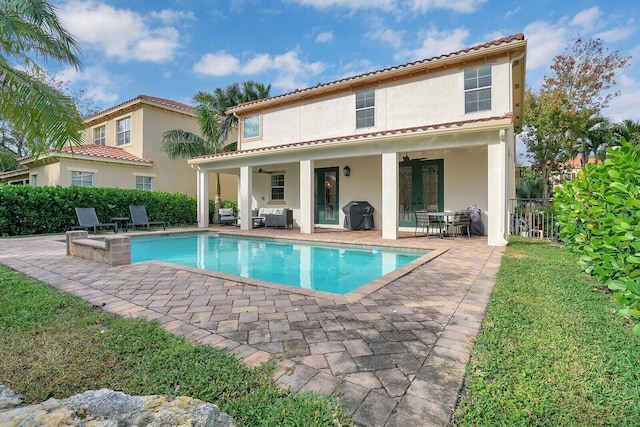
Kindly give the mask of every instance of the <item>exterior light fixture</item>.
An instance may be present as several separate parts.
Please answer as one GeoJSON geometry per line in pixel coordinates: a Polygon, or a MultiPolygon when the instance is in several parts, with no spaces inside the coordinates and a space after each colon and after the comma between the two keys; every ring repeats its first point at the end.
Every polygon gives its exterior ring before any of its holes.
{"type": "Polygon", "coordinates": [[[350,176],[351,170],[349,166],[345,166],[343,169],[343,173],[345,177],[346,177],[350,176]]]}

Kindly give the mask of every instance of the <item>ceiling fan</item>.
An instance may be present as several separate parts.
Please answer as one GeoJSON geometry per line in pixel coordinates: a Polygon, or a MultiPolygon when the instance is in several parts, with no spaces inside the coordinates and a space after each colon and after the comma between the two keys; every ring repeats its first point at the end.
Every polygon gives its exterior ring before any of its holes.
{"type": "Polygon", "coordinates": [[[272,174],[276,173],[278,174],[282,174],[286,172],[284,171],[278,171],[280,170],[270,171],[266,170],[261,167],[256,171],[253,171],[253,173],[272,174]]]}
{"type": "Polygon", "coordinates": [[[429,159],[425,157],[420,158],[416,158],[412,159],[409,157],[407,153],[406,152],[402,159],[401,164],[408,164],[412,161],[425,161],[429,159]]]}

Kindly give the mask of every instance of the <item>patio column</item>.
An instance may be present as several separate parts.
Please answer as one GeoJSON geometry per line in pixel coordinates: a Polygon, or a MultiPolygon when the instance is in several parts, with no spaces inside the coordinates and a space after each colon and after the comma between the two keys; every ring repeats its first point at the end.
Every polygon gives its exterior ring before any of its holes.
{"type": "Polygon", "coordinates": [[[505,246],[508,242],[506,238],[507,208],[507,185],[508,179],[507,175],[508,167],[507,168],[506,130],[500,130],[498,137],[494,142],[488,144],[487,154],[488,158],[488,195],[487,206],[488,210],[487,215],[487,241],[488,245],[497,246],[505,246]]]}
{"type": "Polygon", "coordinates": [[[209,172],[198,168],[197,173],[197,219],[198,227],[205,228],[209,226],[209,192],[208,188],[209,180],[209,172]]]}
{"type": "Polygon", "coordinates": [[[314,162],[311,160],[304,160],[300,162],[300,232],[304,234],[312,234],[314,231],[314,187],[314,162]]]}
{"type": "Polygon", "coordinates": [[[382,238],[385,239],[397,240],[398,236],[398,206],[399,202],[398,189],[398,162],[396,152],[382,154],[382,180],[381,184],[382,190],[382,238]]]}
{"type": "Polygon", "coordinates": [[[251,218],[252,202],[252,168],[249,166],[242,166],[240,169],[239,192],[240,200],[239,198],[240,206],[240,221],[242,230],[249,230],[253,228],[253,222],[251,218]]]}

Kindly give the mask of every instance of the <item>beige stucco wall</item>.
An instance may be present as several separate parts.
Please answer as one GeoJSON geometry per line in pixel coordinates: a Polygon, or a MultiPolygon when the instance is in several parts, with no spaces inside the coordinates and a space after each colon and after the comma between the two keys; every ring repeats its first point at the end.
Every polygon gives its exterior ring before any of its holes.
{"type": "MultiPolygon", "coordinates": [[[[355,128],[355,91],[342,93],[278,108],[270,111],[262,115],[262,138],[242,142],[242,150],[263,146],[272,146],[301,141],[307,141],[339,136],[373,132],[388,129],[399,129],[430,124],[445,123],[503,114],[511,111],[510,86],[510,65],[507,57],[492,61],[492,110],[465,114],[464,109],[464,68],[456,68],[375,86],[375,126],[367,128],[355,128]]],[[[475,62],[473,66],[482,65],[475,62]]]]}
{"type": "MultiPolygon", "coordinates": [[[[105,125],[105,142],[107,146],[118,147],[136,156],[152,160],[154,164],[150,167],[121,165],[92,162],[92,166],[87,166],[86,162],[72,161],[73,165],[66,161],[60,167],[60,181],[46,185],[70,185],[70,173],[64,173],[70,167],[96,169],[95,186],[126,188],[135,188],[136,175],[152,177],[152,190],[171,192],[179,192],[196,197],[196,171],[188,165],[186,159],[171,159],[161,151],[162,136],[167,130],[180,129],[199,134],[199,124],[193,116],[145,104],[139,104],[138,108],[124,114],[120,114],[86,129],[83,140],[88,143],[93,143],[93,130],[101,126],[105,125]],[[131,117],[131,136],[129,144],[117,146],[116,142],[117,138],[116,127],[117,121],[131,117]]],[[[237,177],[228,175],[221,175],[222,199],[236,200],[237,192],[237,177]]],[[[215,174],[209,174],[209,190],[211,199],[215,194],[215,174]]]]}

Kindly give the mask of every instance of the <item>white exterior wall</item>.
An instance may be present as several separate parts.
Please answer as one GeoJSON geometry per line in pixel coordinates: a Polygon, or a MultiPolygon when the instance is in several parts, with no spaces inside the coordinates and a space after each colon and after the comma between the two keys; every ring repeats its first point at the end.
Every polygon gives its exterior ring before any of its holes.
{"type": "MultiPolygon", "coordinates": [[[[431,124],[446,123],[494,115],[502,115],[511,110],[509,85],[510,65],[506,57],[492,62],[492,110],[469,114],[464,114],[464,68],[456,68],[431,74],[426,74],[410,79],[404,79],[376,86],[367,86],[362,89],[375,88],[375,126],[367,128],[356,128],[355,95],[356,91],[342,93],[321,98],[314,98],[302,103],[276,108],[262,115],[262,138],[241,142],[242,149],[246,149],[357,134],[390,129],[400,129],[431,124]]],[[[483,64],[477,63],[467,68],[471,68],[483,64]]]]}

